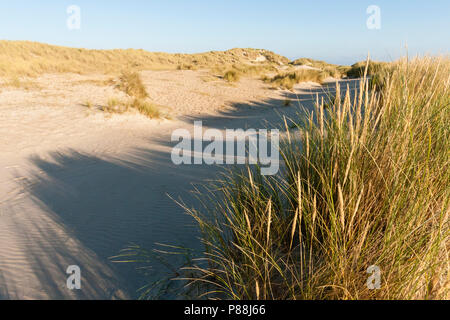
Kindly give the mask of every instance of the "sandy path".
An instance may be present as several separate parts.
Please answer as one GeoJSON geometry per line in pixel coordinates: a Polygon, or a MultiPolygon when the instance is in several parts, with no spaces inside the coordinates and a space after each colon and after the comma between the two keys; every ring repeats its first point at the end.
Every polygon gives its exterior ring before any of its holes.
{"type": "MultiPolygon", "coordinates": [[[[171,147],[170,136],[172,131],[179,128],[192,129],[193,121],[203,119],[206,127],[220,128],[264,128],[262,120],[278,121],[280,113],[295,113],[294,108],[281,108],[285,93],[264,89],[259,81],[247,80],[235,88],[213,81],[204,81],[202,72],[149,72],[143,76],[151,95],[158,103],[172,107],[176,119],[171,121],[149,120],[138,115],[116,115],[108,117],[98,111],[89,111],[80,105],[86,98],[100,104],[111,94],[121,95],[110,90],[83,83],[77,90],[66,89],[63,76],[51,76],[39,80],[47,91],[25,92],[18,90],[7,90],[0,95],[0,299],[111,299],[136,298],[136,290],[147,281],[131,264],[114,264],[108,259],[132,242],[151,249],[155,243],[181,244],[199,249],[194,222],[168,197],[180,198],[195,206],[195,200],[189,193],[193,183],[199,183],[215,176],[219,168],[211,166],[175,166],[170,159],[171,147]],[[70,265],[79,265],[82,276],[82,289],[73,291],[66,288],[66,268],[70,265]]],[[[156,264],[148,272],[148,279],[158,279],[166,271],[156,264]]],[[[310,103],[311,96],[305,86],[299,97],[303,103],[310,103]]]]}

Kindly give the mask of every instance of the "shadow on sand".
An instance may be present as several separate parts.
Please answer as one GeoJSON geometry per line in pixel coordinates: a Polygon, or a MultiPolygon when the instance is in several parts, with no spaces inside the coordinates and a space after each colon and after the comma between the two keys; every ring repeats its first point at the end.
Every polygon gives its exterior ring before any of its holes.
{"type": "MultiPolygon", "coordinates": [[[[36,169],[35,174],[28,180],[33,182],[25,186],[31,198],[45,219],[33,220],[33,226],[16,226],[23,229],[23,236],[27,244],[25,253],[35,275],[39,280],[44,291],[53,299],[92,299],[137,298],[136,290],[150,281],[156,280],[168,272],[161,266],[156,264],[146,271],[147,278],[135,270],[140,265],[128,264],[112,264],[109,258],[131,243],[150,249],[157,243],[181,245],[200,250],[201,245],[198,239],[198,231],[192,218],[185,214],[182,208],[170,198],[181,198],[189,206],[198,206],[198,201],[191,195],[192,184],[201,183],[214,178],[221,169],[215,166],[197,165],[185,165],[177,166],[172,163],[170,151],[173,144],[168,133],[166,139],[149,138],[148,147],[130,151],[124,158],[103,158],[70,150],[52,153],[45,160],[36,156],[29,159],[36,169]],[[82,272],[82,290],[69,292],[65,286],[66,276],[65,271],[68,265],[79,265],[82,272]],[[56,223],[58,227],[49,229],[45,218],[56,223]]],[[[294,117],[300,110],[294,107],[283,107],[283,100],[274,99],[233,105],[233,109],[214,116],[186,116],[180,119],[191,127],[194,121],[202,120],[205,127],[221,129],[230,128],[266,128],[270,126],[282,126],[281,116],[294,117]]],[[[336,85],[331,83],[300,94],[286,92],[285,98],[301,104],[309,110],[314,106],[311,101],[336,91],[336,85]]],[[[344,81],[340,87],[349,86],[352,91],[358,84],[354,81],[344,81]]],[[[14,297],[6,288],[0,294],[2,298],[14,297]]],[[[0,282],[3,276],[0,271],[0,282]]]]}

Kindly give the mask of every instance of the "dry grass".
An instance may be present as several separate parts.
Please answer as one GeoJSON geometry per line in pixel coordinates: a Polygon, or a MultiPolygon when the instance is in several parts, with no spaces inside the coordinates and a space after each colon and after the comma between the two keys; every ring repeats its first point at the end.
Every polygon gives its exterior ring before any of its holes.
{"type": "Polygon", "coordinates": [[[71,48],[26,41],[0,41],[0,77],[15,77],[28,76],[35,77],[46,73],[109,74],[119,74],[124,70],[134,71],[151,70],[174,70],[181,66],[194,66],[198,68],[212,68],[219,65],[225,66],[254,64],[262,65],[253,61],[260,56],[264,56],[266,60],[265,64],[276,65],[289,63],[288,59],[266,50],[252,49],[236,49],[220,52],[210,52],[195,54],[171,54],[132,49],[122,50],[92,50],[71,48]]]}
{"type": "Polygon", "coordinates": [[[39,90],[43,88],[35,81],[29,79],[25,79],[17,77],[12,77],[14,78],[8,79],[2,83],[1,84],[2,87],[15,88],[15,89],[32,90],[39,90]]]}
{"type": "Polygon", "coordinates": [[[280,147],[285,166],[277,177],[265,177],[252,170],[228,173],[214,186],[199,194],[205,206],[197,209],[186,209],[197,221],[201,230],[205,251],[194,267],[187,268],[192,286],[198,285],[198,295],[219,298],[240,299],[448,299],[450,283],[449,265],[450,163],[450,59],[423,58],[411,61],[401,60],[395,63],[392,72],[382,75],[384,86],[379,90],[370,90],[368,80],[362,80],[359,90],[353,98],[348,94],[341,98],[339,90],[332,104],[325,110],[323,103],[317,103],[315,111],[292,121],[297,129],[290,133],[280,147]],[[381,268],[381,287],[377,291],[367,288],[368,268],[373,265],[381,268]]]}
{"type": "MultiPolygon", "coordinates": [[[[108,99],[106,105],[102,106],[101,110],[108,113],[121,114],[135,110],[141,114],[151,119],[169,118],[168,116],[163,114],[160,110],[160,106],[157,105],[147,100],[138,99],[134,98],[135,99],[124,100],[113,97],[108,99]]],[[[85,106],[91,108],[88,103],[86,103],[85,106]]]]}
{"type": "Polygon", "coordinates": [[[180,64],[179,66],[178,64],[177,70],[197,70],[197,67],[195,65],[189,64],[180,64]]]}
{"type": "Polygon", "coordinates": [[[158,106],[148,101],[138,100],[140,99],[135,99],[132,104],[131,106],[136,109],[140,113],[149,118],[154,119],[158,119],[162,117],[162,114],[158,106]]]}
{"type": "Polygon", "coordinates": [[[367,76],[371,76],[374,75],[379,74],[385,70],[390,67],[391,63],[381,62],[371,61],[369,62],[367,70],[366,69],[366,62],[362,61],[363,62],[358,62],[352,65],[346,73],[349,78],[358,78],[363,77],[365,72],[366,72],[367,76]]]}
{"type": "Polygon", "coordinates": [[[119,78],[116,88],[124,92],[129,96],[138,99],[145,99],[149,97],[149,96],[138,72],[133,72],[127,71],[122,73],[122,74],[119,78]]]}
{"type": "Polygon", "coordinates": [[[223,79],[229,82],[238,82],[240,80],[240,76],[238,72],[234,70],[231,70],[224,73],[223,79]]]}
{"type": "Polygon", "coordinates": [[[298,71],[279,74],[271,78],[269,77],[264,77],[263,80],[264,82],[269,83],[278,88],[292,90],[294,86],[299,83],[306,82],[310,82],[308,81],[319,83],[321,84],[327,76],[323,71],[319,70],[309,69],[299,70],[298,71]]]}
{"type": "Polygon", "coordinates": [[[331,64],[324,61],[317,60],[306,58],[301,58],[294,61],[290,63],[295,66],[307,66],[319,69],[321,70],[328,76],[338,79],[345,77],[350,69],[351,68],[347,66],[331,64]]]}
{"type": "Polygon", "coordinates": [[[106,105],[101,107],[102,111],[109,113],[113,113],[122,114],[130,110],[130,104],[128,101],[124,101],[120,99],[113,97],[109,98],[106,105]]]}

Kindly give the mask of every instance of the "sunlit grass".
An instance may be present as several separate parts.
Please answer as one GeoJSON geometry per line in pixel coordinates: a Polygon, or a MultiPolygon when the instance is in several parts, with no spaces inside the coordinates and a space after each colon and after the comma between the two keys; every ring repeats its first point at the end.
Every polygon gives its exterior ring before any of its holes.
{"type": "Polygon", "coordinates": [[[370,90],[368,81],[363,79],[354,98],[347,94],[341,98],[339,90],[327,110],[320,101],[313,112],[292,121],[296,130],[291,131],[280,147],[285,166],[279,176],[266,177],[253,170],[226,173],[220,181],[198,194],[205,204],[204,208],[185,208],[199,224],[205,249],[201,257],[202,264],[189,268],[191,285],[199,285],[207,297],[235,299],[449,299],[449,270],[450,122],[449,59],[423,58],[410,61],[403,59],[394,64],[392,71],[383,75],[383,85],[380,90],[370,90]],[[381,268],[381,289],[369,290],[367,268],[373,264],[381,268]]]}

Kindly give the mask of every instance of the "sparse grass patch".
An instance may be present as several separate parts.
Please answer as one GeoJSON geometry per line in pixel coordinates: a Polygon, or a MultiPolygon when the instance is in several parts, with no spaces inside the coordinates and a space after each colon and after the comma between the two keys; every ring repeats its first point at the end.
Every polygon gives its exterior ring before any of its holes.
{"type": "Polygon", "coordinates": [[[19,89],[27,90],[38,90],[42,89],[40,85],[36,82],[28,79],[23,79],[18,77],[14,77],[10,79],[3,82],[2,85],[3,87],[7,87],[19,89]]]}
{"type": "Polygon", "coordinates": [[[140,99],[135,99],[132,104],[132,107],[136,109],[140,113],[149,118],[153,119],[157,119],[162,117],[162,115],[160,111],[158,106],[148,101],[138,100],[140,99]]]}
{"type": "Polygon", "coordinates": [[[149,96],[138,72],[130,72],[126,71],[128,72],[123,72],[119,79],[117,86],[118,89],[124,92],[129,96],[138,99],[145,99],[149,97],[149,96]]]}
{"type": "MultiPolygon", "coordinates": [[[[141,114],[151,119],[158,119],[163,117],[162,113],[159,106],[153,103],[148,100],[144,100],[135,98],[134,99],[125,101],[114,97],[108,99],[106,106],[103,106],[102,109],[104,112],[122,114],[129,111],[134,109],[141,114]]],[[[164,116],[165,119],[169,117],[164,116]]]]}
{"type": "Polygon", "coordinates": [[[84,106],[88,108],[88,109],[92,109],[93,107],[93,105],[91,101],[87,100],[83,105],[84,106]]]}
{"type": "Polygon", "coordinates": [[[113,97],[108,99],[106,106],[103,106],[102,109],[105,112],[122,114],[128,111],[130,106],[129,102],[118,99],[118,98],[113,97]]]}

